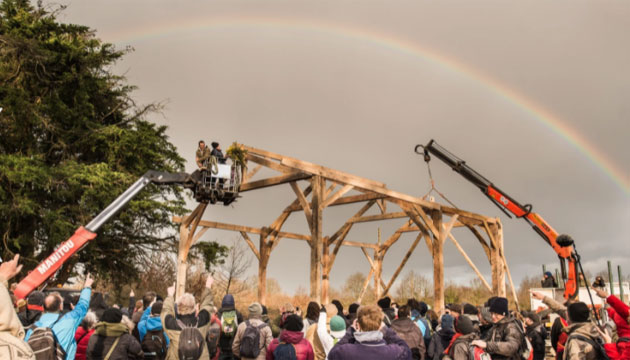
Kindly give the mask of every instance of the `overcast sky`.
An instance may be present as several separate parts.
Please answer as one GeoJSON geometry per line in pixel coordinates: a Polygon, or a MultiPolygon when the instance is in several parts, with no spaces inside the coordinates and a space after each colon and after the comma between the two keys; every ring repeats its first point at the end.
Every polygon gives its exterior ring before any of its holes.
{"type": "MultiPolygon", "coordinates": [[[[558,232],[573,235],[588,270],[600,271],[609,259],[630,273],[630,149],[630,47],[626,46],[630,27],[630,3],[623,1],[530,1],[518,3],[494,1],[340,1],[78,0],[62,2],[68,5],[60,20],[91,26],[102,40],[136,49],[113,69],[139,87],[134,96],[141,103],[166,101],[164,112],[149,119],[169,126],[171,139],[187,162],[187,171],[195,170],[194,153],[199,138],[221,141],[225,149],[232,140],[386,183],[392,189],[421,197],[430,189],[426,166],[412,148],[434,138],[521,203],[530,203],[558,232]],[[561,122],[617,168],[617,182],[568,139],[543,120],[542,111],[561,122]]],[[[437,160],[431,163],[437,187],[462,209],[490,216],[500,216],[504,226],[506,255],[516,283],[528,274],[540,274],[542,264],[557,268],[556,254],[521,220],[508,219],[473,186],[437,160]]],[[[258,226],[269,225],[295,196],[287,185],[246,194],[231,207],[215,206],[206,211],[205,219],[258,226]]],[[[272,255],[268,275],[278,279],[287,292],[308,284],[309,254],[306,243],[284,239],[272,255]]],[[[342,249],[331,273],[333,287],[341,285],[352,271],[368,272],[369,266],[357,248],[342,249]]],[[[455,248],[448,242],[445,249],[446,279],[466,283],[473,274],[455,248]]],[[[458,230],[453,233],[490,281],[490,268],[474,236],[458,230]]],[[[404,236],[385,257],[383,279],[387,282],[414,237],[404,236]]],[[[330,236],[358,207],[327,209],[323,233],[330,236]]],[[[419,246],[407,266],[431,277],[431,260],[425,246],[419,246]]],[[[376,242],[377,224],[356,225],[348,240],[376,242]]],[[[304,216],[297,212],[286,225],[288,231],[308,233],[304,216]]],[[[233,233],[209,232],[203,238],[228,244],[233,233]]],[[[400,222],[381,226],[386,238],[400,222]]],[[[253,262],[250,274],[255,274],[257,267],[253,262]]]]}

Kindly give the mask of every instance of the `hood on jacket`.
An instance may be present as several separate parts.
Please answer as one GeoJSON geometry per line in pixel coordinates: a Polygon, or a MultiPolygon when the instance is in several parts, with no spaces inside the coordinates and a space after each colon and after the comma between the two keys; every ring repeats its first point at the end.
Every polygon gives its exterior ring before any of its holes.
{"type": "Polygon", "coordinates": [[[379,330],[373,330],[375,331],[371,331],[365,332],[355,331],[353,334],[356,341],[362,344],[365,343],[378,343],[383,341],[383,337],[384,333],[379,330]]]}
{"type": "Polygon", "coordinates": [[[304,333],[300,331],[300,332],[295,331],[283,330],[280,336],[280,341],[283,342],[293,344],[298,344],[304,337],[304,333]]]}
{"type": "Polygon", "coordinates": [[[580,335],[592,338],[597,338],[600,336],[595,325],[589,321],[585,323],[581,323],[571,324],[568,329],[569,335],[573,334],[580,335]]]}
{"type": "Polygon", "coordinates": [[[162,329],[162,325],[161,318],[158,316],[154,317],[150,317],[147,319],[146,326],[147,331],[160,330],[162,329]]]}
{"type": "Polygon", "coordinates": [[[117,337],[129,333],[129,329],[126,324],[120,323],[116,323],[98,322],[95,328],[95,334],[102,336],[111,337],[117,337]]]}
{"type": "Polygon", "coordinates": [[[405,319],[397,319],[393,321],[391,325],[391,329],[395,330],[397,332],[402,332],[407,333],[412,331],[414,327],[418,327],[417,326],[412,320],[408,318],[403,318],[405,319]]]}

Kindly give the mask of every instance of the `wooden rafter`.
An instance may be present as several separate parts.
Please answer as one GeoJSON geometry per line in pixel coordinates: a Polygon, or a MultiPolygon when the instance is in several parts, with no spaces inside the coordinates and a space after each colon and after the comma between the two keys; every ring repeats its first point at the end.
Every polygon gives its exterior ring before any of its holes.
{"type": "Polygon", "coordinates": [[[298,180],[303,180],[308,179],[312,176],[303,173],[295,172],[270,178],[258,180],[253,182],[243,183],[240,187],[240,192],[244,192],[279,185],[287,183],[292,183],[298,180]]]}

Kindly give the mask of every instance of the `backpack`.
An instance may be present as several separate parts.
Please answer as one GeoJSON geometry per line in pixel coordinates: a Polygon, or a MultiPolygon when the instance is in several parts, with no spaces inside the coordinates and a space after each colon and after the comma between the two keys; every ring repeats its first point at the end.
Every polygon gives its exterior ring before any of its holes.
{"type": "Polygon", "coordinates": [[[147,331],[141,344],[145,359],[157,359],[161,360],[165,359],[166,354],[167,350],[166,341],[162,329],[147,331]]]}
{"type": "Polygon", "coordinates": [[[492,360],[490,355],[483,349],[479,347],[475,346],[470,346],[469,349],[469,360],[492,360]]]}
{"type": "Polygon", "coordinates": [[[228,338],[232,338],[235,336],[238,324],[237,315],[235,310],[230,310],[232,311],[227,311],[222,313],[221,320],[221,337],[228,338]]]}
{"type": "Polygon", "coordinates": [[[199,329],[195,326],[186,326],[182,321],[178,319],[177,322],[181,329],[182,329],[179,336],[178,355],[180,360],[197,360],[200,358],[203,351],[204,339],[199,329]]]}
{"type": "Polygon", "coordinates": [[[577,334],[573,334],[569,336],[566,344],[568,344],[570,339],[574,338],[580,341],[586,342],[591,345],[596,353],[597,359],[602,360],[610,360],[606,352],[601,339],[600,338],[594,339],[577,334]]]}
{"type": "Polygon", "coordinates": [[[248,319],[242,338],[239,351],[241,357],[253,358],[257,358],[261,351],[260,340],[261,334],[261,330],[268,325],[264,323],[258,326],[253,326],[248,319]]]}
{"type": "Polygon", "coordinates": [[[221,331],[221,326],[216,323],[212,323],[209,328],[206,338],[209,354],[209,358],[214,358],[218,351],[218,344],[221,331]]]}
{"type": "Polygon", "coordinates": [[[526,335],[523,329],[522,323],[518,320],[514,320],[515,323],[522,337],[521,342],[519,349],[520,358],[523,360],[533,360],[534,351],[531,343],[529,339],[526,335]]]}
{"type": "Polygon", "coordinates": [[[295,346],[292,344],[288,344],[281,341],[273,352],[273,356],[274,360],[297,360],[297,356],[295,346]]]}
{"type": "Polygon", "coordinates": [[[48,327],[35,327],[35,325],[31,326],[32,332],[27,342],[33,351],[37,360],[64,360],[66,356],[66,352],[62,347],[52,329],[52,327],[62,318],[61,314],[56,321],[48,327]]]}

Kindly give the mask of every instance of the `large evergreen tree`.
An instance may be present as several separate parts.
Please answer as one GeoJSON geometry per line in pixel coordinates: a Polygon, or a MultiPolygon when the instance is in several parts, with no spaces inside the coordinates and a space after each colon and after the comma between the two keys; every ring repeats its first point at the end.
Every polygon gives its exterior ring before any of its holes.
{"type": "MultiPolygon", "coordinates": [[[[172,172],[182,171],[184,162],[166,134],[166,127],[147,122],[147,115],[159,109],[157,104],[138,106],[130,96],[135,87],[127,85],[124,78],[113,74],[110,69],[129,49],[121,50],[96,38],[93,31],[85,26],[59,23],[56,19],[56,13],[47,11],[40,6],[34,7],[26,0],[3,0],[0,6],[0,105],[3,109],[0,115],[0,230],[3,258],[19,252],[27,268],[33,268],[81,225],[86,223],[149,169],[172,172]]],[[[168,249],[177,238],[170,222],[170,216],[184,213],[183,189],[176,187],[150,186],[143,191],[120,213],[100,230],[97,238],[63,267],[58,276],[60,283],[72,276],[78,263],[103,276],[125,281],[134,279],[138,267],[151,251],[168,249]]],[[[215,244],[203,246],[203,251],[213,260],[225,250],[215,244]]]]}

